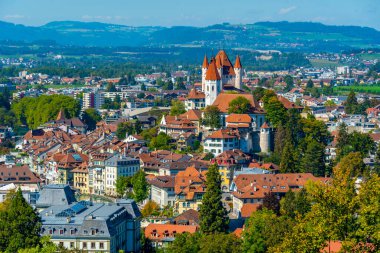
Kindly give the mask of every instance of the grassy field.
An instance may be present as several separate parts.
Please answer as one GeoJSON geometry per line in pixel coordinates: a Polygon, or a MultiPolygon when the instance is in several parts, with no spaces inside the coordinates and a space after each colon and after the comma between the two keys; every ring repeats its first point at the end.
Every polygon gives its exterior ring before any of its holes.
{"type": "Polygon", "coordinates": [[[344,86],[334,87],[334,91],[341,94],[347,94],[351,91],[353,91],[359,93],[378,94],[380,94],[380,85],[370,85],[372,86],[366,85],[357,85],[355,86],[344,86]]]}
{"type": "Polygon", "coordinates": [[[377,59],[380,60],[380,53],[375,53],[371,54],[365,53],[367,54],[360,54],[359,57],[364,60],[373,60],[377,59]]]}
{"type": "Polygon", "coordinates": [[[338,62],[325,60],[315,59],[311,59],[310,61],[313,66],[316,67],[323,67],[336,68],[339,64],[338,62]]]}

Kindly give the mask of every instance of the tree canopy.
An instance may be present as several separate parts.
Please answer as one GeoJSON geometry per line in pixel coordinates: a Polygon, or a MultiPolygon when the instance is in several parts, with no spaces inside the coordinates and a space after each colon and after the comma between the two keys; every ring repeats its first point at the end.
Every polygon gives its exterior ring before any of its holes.
{"type": "Polygon", "coordinates": [[[250,112],[252,108],[252,106],[249,100],[246,98],[242,96],[238,96],[238,97],[234,99],[229,103],[228,112],[229,114],[233,113],[240,114],[245,114],[250,112]]]}
{"type": "Polygon", "coordinates": [[[220,113],[221,113],[218,107],[216,106],[207,106],[204,111],[203,122],[204,125],[212,128],[217,129],[221,127],[221,120],[220,113]]]}

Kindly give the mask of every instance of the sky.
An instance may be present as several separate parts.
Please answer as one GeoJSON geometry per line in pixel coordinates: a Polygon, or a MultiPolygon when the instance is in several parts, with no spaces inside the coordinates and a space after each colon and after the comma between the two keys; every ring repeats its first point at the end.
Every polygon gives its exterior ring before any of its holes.
{"type": "Polygon", "coordinates": [[[246,24],[261,21],[309,21],[335,25],[352,25],[373,27],[380,31],[380,0],[232,0],[228,1],[222,0],[131,0],[0,0],[0,20],[20,24],[32,26],[39,26],[52,21],[71,21],[99,22],[137,26],[177,26],[181,25],[192,26],[204,26],[226,22],[234,24],[246,24]]]}

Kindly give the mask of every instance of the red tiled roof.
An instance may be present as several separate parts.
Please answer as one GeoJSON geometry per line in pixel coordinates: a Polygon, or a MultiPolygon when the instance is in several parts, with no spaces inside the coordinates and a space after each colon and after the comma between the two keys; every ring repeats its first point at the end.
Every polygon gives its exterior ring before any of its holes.
{"type": "Polygon", "coordinates": [[[188,99],[203,99],[205,98],[205,94],[202,92],[198,91],[194,89],[191,89],[188,96],[188,99]]]}
{"type": "Polygon", "coordinates": [[[293,109],[291,108],[299,109],[303,109],[303,107],[302,106],[298,106],[294,103],[289,101],[289,100],[282,96],[277,96],[278,100],[283,104],[286,109],[293,109]]]}
{"type": "Polygon", "coordinates": [[[342,247],[342,243],[339,241],[329,241],[327,246],[319,251],[322,253],[336,253],[340,252],[340,251],[342,247]]]}
{"type": "Polygon", "coordinates": [[[191,225],[186,225],[164,224],[149,224],[145,229],[144,233],[146,238],[148,238],[151,240],[158,241],[165,240],[165,238],[174,238],[176,234],[186,233],[186,232],[190,233],[194,233],[198,230],[197,226],[191,225]]]}
{"type": "Polygon", "coordinates": [[[268,124],[266,123],[268,122],[264,122],[262,126],[261,127],[261,128],[266,129],[270,128],[268,124]]]}
{"type": "Polygon", "coordinates": [[[26,184],[41,183],[41,180],[42,181],[38,175],[31,171],[27,165],[20,166],[10,165],[0,165],[0,184],[4,184],[4,183],[8,184],[12,183],[17,184],[26,184]]]}
{"type": "Polygon", "coordinates": [[[211,138],[226,139],[237,138],[237,136],[232,134],[228,129],[221,129],[217,130],[213,132],[208,136],[207,137],[207,138],[211,138]]]}
{"type": "Polygon", "coordinates": [[[252,122],[252,118],[247,114],[231,114],[226,117],[226,122],[231,123],[250,123],[252,122]]]}
{"type": "Polygon", "coordinates": [[[253,212],[256,212],[258,208],[261,204],[259,203],[244,203],[241,209],[241,217],[244,218],[249,218],[253,212]]]}
{"type": "Polygon", "coordinates": [[[209,66],[207,57],[205,54],[204,60],[202,66],[202,68],[208,68],[208,66],[209,66]]]}
{"type": "Polygon", "coordinates": [[[178,117],[183,119],[187,119],[191,121],[199,121],[201,118],[202,112],[199,110],[198,110],[191,109],[186,112],[178,116],[178,117]]]}
{"type": "Polygon", "coordinates": [[[221,80],[221,78],[218,72],[217,67],[215,61],[215,59],[212,59],[210,64],[207,70],[206,75],[206,80],[213,80],[211,81],[221,80]]]}
{"type": "Polygon", "coordinates": [[[243,97],[249,100],[254,111],[260,113],[264,113],[264,110],[260,107],[258,103],[254,98],[252,94],[236,94],[224,93],[220,93],[215,100],[213,104],[213,106],[217,106],[221,112],[226,113],[228,112],[229,105],[231,101],[238,97],[243,97]]]}
{"type": "Polygon", "coordinates": [[[238,56],[237,55],[235,63],[234,68],[240,68],[241,70],[242,66],[240,61],[240,57],[238,56]]]}

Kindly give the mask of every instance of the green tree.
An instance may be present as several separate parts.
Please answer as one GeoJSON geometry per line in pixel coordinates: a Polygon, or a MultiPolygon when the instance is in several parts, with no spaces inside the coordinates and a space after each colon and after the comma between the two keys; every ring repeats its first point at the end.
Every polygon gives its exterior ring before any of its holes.
{"type": "Polygon", "coordinates": [[[118,124],[117,128],[116,135],[117,136],[119,140],[125,139],[127,134],[130,135],[134,133],[134,129],[132,124],[130,123],[132,122],[126,121],[128,122],[123,122],[118,124]]]}
{"type": "Polygon", "coordinates": [[[170,136],[162,132],[160,132],[157,136],[152,138],[149,144],[149,148],[152,150],[159,150],[161,149],[166,150],[171,149],[171,143],[170,145],[171,140],[170,136]]]}
{"type": "Polygon", "coordinates": [[[280,213],[280,202],[278,198],[274,193],[270,192],[264,196],[262,205],[258,208],[261,210],[261,209],[265,209],[273,211],[276,215],[279,215],[280,213]]]}
{"type": "Polygon", "coordinates": [[[89,108],[84,111],[82,117],[83,122],[87,125],[89,131],[90,130],[94,130],[96,127],[97,122],[101,121],[102,118],[101,117],[97,110],[93,108],[89,108]]]}
{"type": "Polygon", "coordinates": [[[11,192],[7,194],[6,199],[0,206],[0,250],[4,252],[16,252],[20,249],[27,248],[31,248],[39,245],[40,241],[39,235],[41,226],[40,219],[36,212],[26,201],[22,195],[20,187],[16,192],[11,192]]]}
{"type": "Polygon", "coordinates": [[[294,86],[294,81],[292,76],[288,75],[287,74],[284,78],[284,80],[286,84],[285,91],[290,91],[294,86]]]}
{"type": "Polygon", "coordinates": [[[333,107],[337,106],[334,100],[327,100],[324,104],[324,106],[333,107]]]}
{"type": "Polygon", "coordinates": [[[151,200],[149,200],[144,206],[141,210],[141,213],[143,217],[156,216],[160,215],[159,214],[159,205],[155,202],[151,200]]]}
{"type": "Polygon", "coordinates": [[[145,93],[141,93],[143,92],[137,94],[137,98],[142,99],[145,97],[145,93]]]}
{"type": "Polygon", "coordinates": [[[132,177],[120,176],[118,177],[117,178],[116,183],[115,188],[116,186],[116,192],[119,197],[123,197],[125,194],[128,188],[133,187],[132,182],[132,177]]]}
{"type": "Polygon", "coordinates": [[[220,113],[221,113],[217,106],[207,106],[204,111],[203,121],[204,125],[205,125],[212,128],[217,129],[221,127],[221,120],[220,113]]]}
{"type": "Polygon", "coordinates": [[[282,151],[280,166],[280,169],[281,173],[293,173],[297,172],[297,161],[295,157],[296,154],[294,145],[292,143],[289,137],[287,137],[285,141],[284,147],[282,151]]]}
{"type": "Polygon", "coordinates": [[[258,101],[262,99],[265,94],[266,89],[265,89],[261,87],[256,87],[252,92],[253,95],[255,100],[258,101]]]}
{"type": "Polygon", "coordinates": [[[170,111],[170,115],[173,116],[177,116],[186,112],[185,106],[184,103],[178,100],[172,100],[172,103],[170,111]]]}
{"type": "Polygon", "coordinates": [[[300,163],[302,167],[302,172],[307,173],[311,173],[316,176],[325,176],[325,163],[324,159],[325,153],[325,146],[321,143],[315,140],[311,140],[311,141],[307,143],[307,147],[300,163]]]}
{"type": "Polygon", "coordinates": [[[348,114],[354,114],[358,112],[359,106],[356,96],[354,91],[351,91],[348,96],[347,99],[344,104],[345,106],[345,112],[348,114]]]}
{"type": "Polygon", "coordinates": [[[170,253],[185,253],[183,252],[190,253],[198,253],[200,250],[200,240],[203,236],[199,233],[192,234],[188,233],[181,233],[183,234],[178,234],[175,239],[174,242],[169,245],[167,251],[170,253]]]}
{"type": "Polygon", "coordinates": [[[312,79],[309,79],[306,85],[307,86],[305,87],[310,89],[314,87],[314,83],[313,83],[312,79]]]}
{"type": "Polygon", "coordinates": [[[139,170],[133,177],[132,181],[133,183],[133,197],[136,202],[141,202],[147,198],[149,194],[148,184],[146,180],[144,171],[143,170],[139,170]]]}
{"type": "Polygon", "coordinates": [[[302,218],[306,214],[311,210],[311,204],[309,198],[308,200],[308,195],[307,191],[303,188],[299,192],[295,192],[289,189],[289,190],[281,200],[280,203],[281,208],[280,211],[281,215],[294,219],[300,214],[302,218]]]}
{"type": "Polygon", "coordinates": [[[232,234],[227,234],[217,233],[215,234],[209,234],[203,235],[200,241],[200,248],[199,253],[240,253],[241,251],[241,240],[236,237],[236,236],[232,234]]]}
{"type": "Polygon", "coordinates": [[[278,100],[276,96],[273,96],[266,100],[268,102],[264,102],[264,108],[266,111],[266,119],[269,120],[274,127],[278,127],[285,124],[287,117],[287,112],[285,108],[282,103],[278,100]]]}
{"type": "Polygon", "coordinates": [[[248,113],[252,110],[252,106],[250,102],[247,98],[240,96],[238,96],[238,97],[234,99],[229,103],[228,112],[229,114],[233,113],[240,114],[244,114],[248,113]]]}
{"type": "Polygon", "coordinates": [[[202,202],[200,209],[200,227],[202,232],[206,234],[221,233],[226,232],[228,228],[229,221],[226,210],[223,206],[221,199],[222,199],[221,184],[221,177],[216,164],[212,164],[209,168],[206,175],[206,192],[203,197],[202,202]]]}
{"type": "Polygon", "coordinates": [[[106,91],[109,92],[117,92],[117,90],[114,84],[110,82],[110,83],[107,84],[106,91]]]}
{"type": "Polygon", "coordinates": [[[146,91],[147,89],[145,84],[143,82],[141,85],[141,89],[142,91],[146,91]]]}

